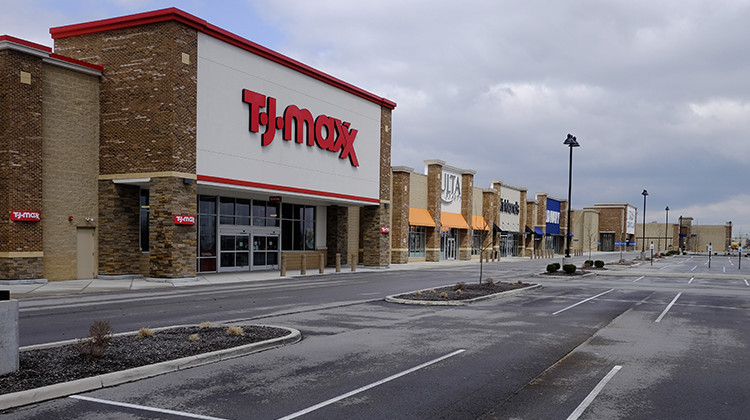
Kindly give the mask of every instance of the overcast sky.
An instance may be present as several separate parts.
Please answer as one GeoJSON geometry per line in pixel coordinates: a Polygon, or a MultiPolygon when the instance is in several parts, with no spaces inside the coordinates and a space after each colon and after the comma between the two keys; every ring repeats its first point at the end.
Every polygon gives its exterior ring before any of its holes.
{"type": "Polygon", "coordinates": [[[574,149],[572,208],[607,202],[630,203],[638,208],[641,222],[644,188],[648,190],[646,220],[664,222],[666,205],[671,223],[681,215],[693,217],[695,225],[734,223],[734,235],[750,235],[750,179],[747,175],[750,147],[750,0],[575,0],[557,1],[297,0],[218,1],[100,0],[1,0],[0,33],[52,46],[48,28],[175,6],[227,30],[398,103],[393,115],[392,165],[423,170],[423,160],[438,159],[458,168],[476,170],[475,186],[487,187],[494,178],[528,189],[529,195],[544,191],[557,198],[567,198],[569,149],[562,144],[568,132],[576,136],[582,147],[574,149]]]}

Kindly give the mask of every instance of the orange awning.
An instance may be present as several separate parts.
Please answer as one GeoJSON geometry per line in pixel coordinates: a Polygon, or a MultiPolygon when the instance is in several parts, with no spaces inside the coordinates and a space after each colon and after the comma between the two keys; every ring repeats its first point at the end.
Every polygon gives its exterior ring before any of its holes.
{"type": "Polygon", "coordinates": [[[409,225],[418,226],[435,227],[436,225],[428,210],[424,209],[413,208],[409,208],[409,225]]]}
{"type": "Polygon", "coordinates": [[[489,225],[483,217],[484,216],[479,216],[475,215],[473,216],[472,217],[472,229],[475,230],[484,230],[489,231],[490,229],[489,225]]]}
{"type": "Polygon", "coordinates": [[[457,213],[443,212],[441,214],[441,223],[443,228],[451,228],[466,229],[466,230],[470,229],[468,224],[461,214],[457,213]]]}

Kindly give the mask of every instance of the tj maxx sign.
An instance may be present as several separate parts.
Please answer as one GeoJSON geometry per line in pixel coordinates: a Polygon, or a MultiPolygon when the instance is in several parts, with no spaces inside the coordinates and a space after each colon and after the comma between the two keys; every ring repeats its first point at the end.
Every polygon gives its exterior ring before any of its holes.
{"type": "Polygon", "coordinates": [[[274,139],[277,130],[283,130],[282,139],[290,142],[293,138],[296,143],[301,144],[305,143],[310,147],[317,145],[319,148],[339,154],[340,159],[349,159],[352,166],[357,167],[359,163],[353,145],[359,130],[350,128],[350,123],[324,115],[320,115],[314,118],[309,110],[292,105],[286,107],[282,116],[276,116],[276,99],[244,88],[242,94],[242,101],[249,104],[249,131],[258,133],[261,125],[266,128],[261,137],[261,146],[269,146],[274,139]]]}

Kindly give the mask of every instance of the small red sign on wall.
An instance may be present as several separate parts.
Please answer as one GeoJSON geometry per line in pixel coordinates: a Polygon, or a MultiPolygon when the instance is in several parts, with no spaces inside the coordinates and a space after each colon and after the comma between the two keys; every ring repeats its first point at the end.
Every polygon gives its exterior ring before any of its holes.
{"type": "Polygon", "coordinates": [[[380,228],[380,232],[383,233],[389,233],[390,231],[389,227],[385,226],[384,226],[380,228]]]}
{"type": "Polygon", "coordinates": [[[40,212],[36,211],[21,211],[13,210],[9,213],[11,213],[11,221],[24,221],[37,222],[41,220],[41,216],[40,212]]]}
{"type": "Polygon", "coordinates": [[[174,223],[178,225],[193,225],[196,223],[195,216],[185,215],[174,215],[174,223]]]}

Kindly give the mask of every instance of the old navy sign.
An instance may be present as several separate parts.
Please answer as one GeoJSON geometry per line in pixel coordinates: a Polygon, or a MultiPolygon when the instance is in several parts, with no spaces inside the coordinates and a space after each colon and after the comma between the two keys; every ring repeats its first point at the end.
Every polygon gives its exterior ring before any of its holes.
{"type": "Polygon", "coordinates": [[[558,235],[560,234],[560,214],[561,206],[559,201],[550,199],[547,199],[546,220],[546,230],[547,234],[558,235]]]}
{"type": "Polygon", "coordinates": [[[36,211],[17,211],[13,210],[9,213],[11,213],[11,221],[26,221],[37,222],[41,220],[41,216],[40,212],[36,211]]]}
{"type": "Polygon", "coordinates": [[[274,139],[277,130],[283,130],[282,137],[285,141],[294,141],[299,144],[305,144],[309,147],[317,146],[321,149],[339,154],[340,159],[348,159],[353,167],[360,166],[353,145],[359,130],[351,128],[349,122],[344,122],[338,119],[324,115],[318,115],[315,119],[309,110],[293,105],[287,105],[282,116],[276,116],[277,99],[246,89],[242,89],[242,101],[249,104],[249,130],[257,134],[260,130],[260,126],[265,126],[265,131],[261,136],[261,143],[263,147],[270,145],[274,139]]]}

